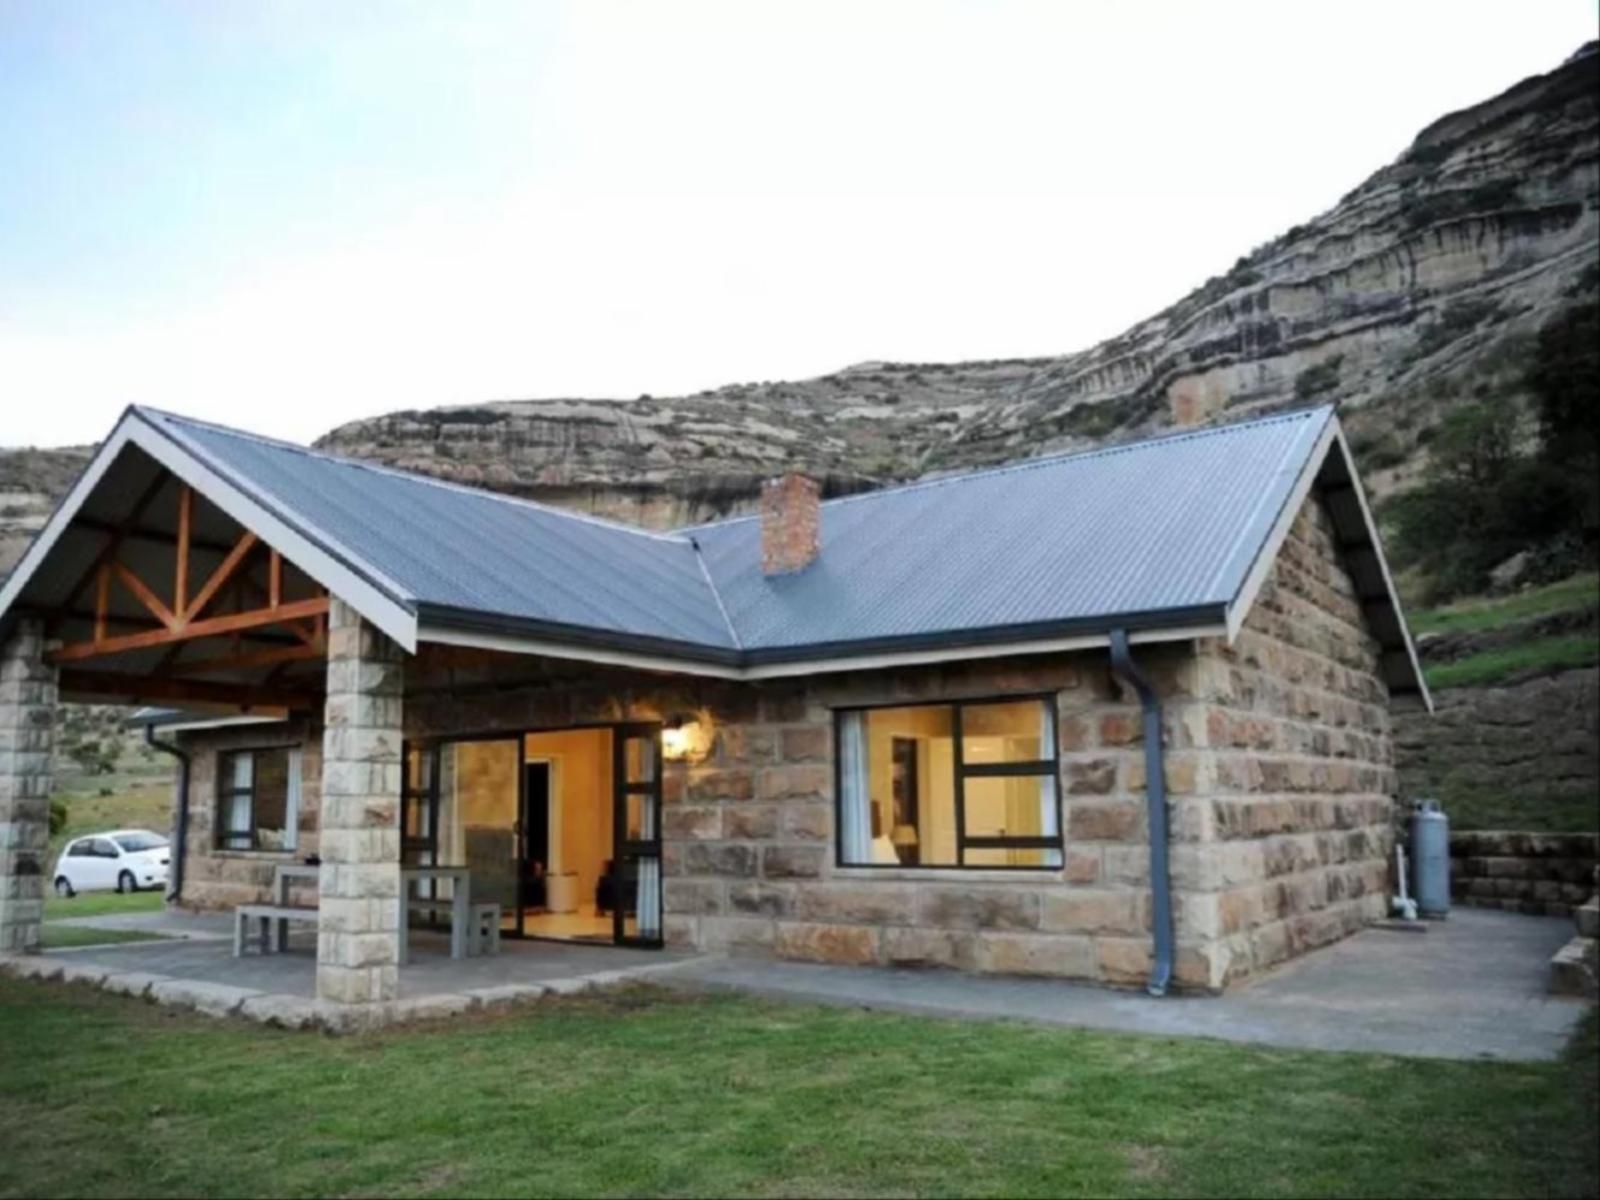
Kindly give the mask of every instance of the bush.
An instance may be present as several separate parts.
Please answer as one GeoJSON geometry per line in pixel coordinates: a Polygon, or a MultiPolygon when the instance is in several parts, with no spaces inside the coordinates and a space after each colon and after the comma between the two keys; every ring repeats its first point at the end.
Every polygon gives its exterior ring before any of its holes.
{"type": "Polygon", "coordinates": [[[53,838],[62,833],[67,825],[68,817],[68,809],[65,801],[60,799],[52,799],[49,806],[48,825],[49,836],[53,838]]]}
{"type": "Polygon", "coordinates": [[[1309,400],[1322,393],[1334,389],[1339,384],[1343,355],[1339,354],[1304,369],[1296,376],[1294,387],[1296,399],[1303,402],[1309,400]]]}

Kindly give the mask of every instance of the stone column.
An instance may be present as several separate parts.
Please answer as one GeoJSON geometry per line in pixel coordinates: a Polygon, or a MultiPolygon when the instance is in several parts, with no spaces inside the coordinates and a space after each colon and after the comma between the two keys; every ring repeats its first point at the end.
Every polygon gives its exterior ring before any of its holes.
{"type": "Polygon", "coordinates": [[[344,602],[334,600],[330,610],[322,776],[317,999],[351,1005],[387,1004],[396,999],[399,939],[398,917],[402,759],[403,651],[344,602]]]}
{"type": "Polygon", "coordinates": [[[28,953],[38,951],[44,898],[50,793],[52,785],[53,722],[57,695],[57,671],[44,661],[43,623],[24,617],[0,650],[0,953],[28,953]]]}

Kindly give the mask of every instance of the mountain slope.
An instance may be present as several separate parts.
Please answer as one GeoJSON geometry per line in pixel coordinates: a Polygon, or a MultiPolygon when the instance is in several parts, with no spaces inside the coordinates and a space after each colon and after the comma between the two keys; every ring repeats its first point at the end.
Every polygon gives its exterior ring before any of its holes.
{"type": "Polygon", "coordinates": [[[1565,304],[1596,291],[1600,239],[1600,57],[1590,45],[1556,70],[1427,127],[1399,160],[1374,174],[1331,209],[1238,260],[1236,267],[1121,335],[1081,353],[1036,359],[948,364],[865,363],[816,380],[736,385],[684,397],[625,400],[532,400],[397,414],[343,425],[320,441],[326,448],[660,526],[715,516],[750,505],[760,479],[786,466],[814,472],[833,494],[915,476],[1317,400],[1338,399],[1373,488],[1382,495],[1414,479],[1429,432],[1450,405],[1477,393],[1518,401],[1532,334],[1565,304]]]}

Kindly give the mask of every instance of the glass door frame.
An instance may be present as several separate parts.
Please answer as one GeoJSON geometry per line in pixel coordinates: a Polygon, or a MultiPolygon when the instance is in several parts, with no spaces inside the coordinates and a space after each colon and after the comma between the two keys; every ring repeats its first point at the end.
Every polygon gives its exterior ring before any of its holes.
{"type": "MultiPolygon", "coordinates": [[[[629,878],[628,864],[634,865],[633,878],[639,879],[638,866],[645,860],[654,861],[656,933],[648,937],[626,932],[627,906],[620,896],[612,912],[614,945],[659,948],[664,945],[662,890],[662,796],[663,760],[660,722],[625,722],[612,725],[613,779],[613,862],[620,884],[629,878]],[[629,780],[627,747],[630,740],[648,740],[652,750],[652,768],[649,780],[629,780]],[[628,824],[630,796],[646,797],[650,803],[641,811],[649,813],[648,837],[630,838],[628,824]]],[[[637,932],[640,905],[635,891],[634,927],[637,932]]]]}

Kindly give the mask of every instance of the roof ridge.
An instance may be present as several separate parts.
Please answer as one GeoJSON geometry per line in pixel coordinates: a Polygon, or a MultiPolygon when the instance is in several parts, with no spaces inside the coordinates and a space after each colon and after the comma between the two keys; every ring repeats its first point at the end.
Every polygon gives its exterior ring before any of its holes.
{"type": "Polygon", "coordinates": [[[191,417],[146,405],[132,405],[133,411],[155,415],[161,419],[204,428],[340,465],[463,493],[497,502],[533,509],[543,513],[675,544],[686,544],[689,539],[679,531],[658,531],[585,513],[565,509],[526,498],[438,478],[346,455],[337,454],[207,420],[191,417]]]}
{"type": "MultiPolygon", "coordinates": [[[[937,487],[979,478],[1009,474],[1058,464],[1069,460],[1108,457],[1132,452],[1158,445],[1222,435],[1245,429],[1312,418],[1320,414],[1334,414],[1334,405],[1321,404],[1271,414],[1249,420],[1167,432],[1129,442],[1057,452],[1006,463],[938,476],[916,479],[882,488],[832,498],[822,502],[823,507],[838,506],[853,502],[866,501],[889,495],[937,487]]],[[[674,532],[692,537],[695,532],[759,519],[759,514],[745,514],[678,528],[674,532]]]]}

